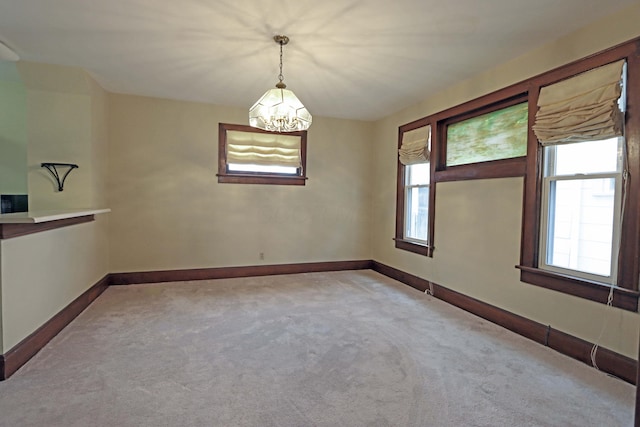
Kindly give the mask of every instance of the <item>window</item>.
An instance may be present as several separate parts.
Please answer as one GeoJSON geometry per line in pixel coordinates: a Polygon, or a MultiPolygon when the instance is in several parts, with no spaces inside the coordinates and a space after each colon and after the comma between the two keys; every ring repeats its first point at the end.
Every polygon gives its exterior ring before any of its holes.
{"type": "Polygon", "coordinates": [[[525,101],[521,103],[503,108],[448,125],[447,130],[446,153],[446,167],[526,156],[528,113],[528,105],[525,101]]]}
{"type": "Polygon", "coordinates": [[[529,115],[531,130],[529,137],[523,218],[521,261],[519,267],[521,281],[605,304],[613,294],[612,305],[631,311],[638,310],[638,293],[640,242],[639,214],[640,210],[640,182],[632,177],[640,177],[640,162],[637,154],[640,143],[640,118],[630,112],[640,104],[640,92],[632,89],[640,84],[630,76],[638,76],[640,64],[636,59],[640,47],[632,42],[531,79],[529,83],[535,95],[530,97],[529,109],[536,112],[529,115]],[[627,104],[630,114],[624,114],[627,104]]]}
{"type": "Polygon", "coordinates": [[[413,123],[401,127],[399,132],[398,151],[398,179],[395,247],[431,257],[432,251],[431,240],[430,236],[432,212],[430,200],[433,196],[430,186],[431,179],[430,142],[431,137],[430,126],[422,123],[413,123]]]}
{"type": "Polygon", "coordinates": [[[617,255],[620,238],[620,219],[621,211],[624,137],[611,139],[545,147],[543,153],[544,163],[540,247],[539,268],[613,285],[617,282],[617,255]]]}
{"type": "Polygon", "coordinates": [[[278,133],[265,131],[247,126],[219,123],[219,154],[218,183],[305,185],[306,175],[306,146],[307,132],[278,133]]]}
{"type": "Polygon", "coordinates": [[[442,139],[436,147],[439,155],[434,158],[435,166],[434,182],[439,182],[521,176],[525,175],[528,134],[528,123],[529,109],[527,100],[528,95],[523,84],[505,89],[435,115],[442,139]]]}
{"type": "Polygon", "coordinates": [[[435,183],[448,181],[521,176],[525,176],[529,109],[525,85],[515,86],[404,125],[399,128],[395,247],[431,257],[434,251],[435,183]]]}
{"type": "Polygon", "coordinates": [[[429,162],[405,166],[405,206],[404,229],[404,239],[411,240],[423,244],[427,244],[428,240],[428,231],[427,227],[428,223],[429,189],[430,167],[429,162]]]}

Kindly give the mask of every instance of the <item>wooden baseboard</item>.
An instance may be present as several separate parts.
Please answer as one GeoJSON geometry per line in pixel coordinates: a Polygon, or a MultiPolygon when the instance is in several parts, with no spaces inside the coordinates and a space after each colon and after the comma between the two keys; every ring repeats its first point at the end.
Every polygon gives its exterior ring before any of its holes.
{"type": "Polygon", "coordinates": [[[100,280],[35,331],[0,357],[0,380],[7,379],[36,354],[54,337],[97,298],[109,285],[109,275],[107,275],[100,280]]]}
{"type": "MultiPolygon", "coordinates": [[[[606,348],[599,347],[596,353],[596,363],[599,369],[624,380],[632,384],[636,384],[637,380],[636,376],[637,362],[633,359],[620,354],[606,348]]],[[[557,330],[550,328],[548,346],[561,353],[590,365],[592,364],[591,359],[591,351],[594,344],[587,341],[557,330]]]]}
{"type": "MultiPolygon", "coordinates": [[[[0,380],[4,380],[12,375],[87,307],[110,285],[126,285],[131,284],[260,276],[286,274],[333,271],[371,269],[421,291],[428,291],[435,297],[551,348],[561,353],[591,365],[590,352],[594,344],[550,327],[491,305],[416,276],[372,260],[326,262],[238,267],[230,267],[195,269],[120,273],[114,273],[107,275],[34,332],[0,357],[0,380]]],[[[601,370],[624,380],[632,384],[636,384],[637,361],[602,347],[597,352],[596,363],[601,370]]]]}
{"type": "Polygon", "coordinates": [[[235,267],[209,268],[200,269],[157,271],[126,273],[113,273],[107,275],[95,284],[39,328],[3,355],[0,355],[0,381],[8,378],[29,360],[100,295],[110,285],[124,285],[128,284],[228,278],[316,272],[367,269],[371,269],[371,260],[323,262],[312,263],[235,267]]]}
{"type": "Polygon", "coordinates": [[[139,272],[111,273],[109,283],[113,285],[122,285],[179,281],[201,280],[261,276],[317,272],[371,269],[371,260],[357,260],[355,261],[342,261],[271,265],[191,269],[139,272]]]}
{"type": "MultiPolygon", "coordinates": [[[[373,260],[371,269],[423,292],[428,290],[435,297],[489,321],[490,321],[575,359],[591,365],[590,352],[594,344],[542,324],[494,306],[418,277],[373,260]]],[[[638,364],[635,360],[605,348],[599,347],[596,356],[596,363],[599,369],[635,385],[637,380],[636,373],[638,364]]]]}

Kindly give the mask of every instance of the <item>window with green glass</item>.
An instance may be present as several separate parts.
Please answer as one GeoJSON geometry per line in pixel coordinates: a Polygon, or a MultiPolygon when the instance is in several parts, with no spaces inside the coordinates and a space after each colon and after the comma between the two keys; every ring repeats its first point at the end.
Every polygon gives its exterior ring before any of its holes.
{"type": "Polygon", "coordinates": [[[447,129],[446,150],[446,167],[526,156],[527,144],[528,106],[525,102],[448,125],[447,129]]]}

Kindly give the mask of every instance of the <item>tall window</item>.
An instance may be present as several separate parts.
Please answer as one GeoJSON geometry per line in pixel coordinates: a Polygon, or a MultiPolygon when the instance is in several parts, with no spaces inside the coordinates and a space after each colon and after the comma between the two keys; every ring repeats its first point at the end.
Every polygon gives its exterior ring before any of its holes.
{"type": "Polygon", "coordinates": [[[576,73],[576,66],[558,69],[534,79],[531,85],[538,88],[535,117],[531,114],[532,130],[528,154],[521,261],[521,281],[607,304],[612,295],[612,305],[637,312],[638,304],[639,250],[639,182],[635,179],[640,173],[637,157],[640,116],[632,114],[639,102],[636,76],[640,63],[635,58],[639,52],[635,44],[630,43],[583,61],[582,72],[576,73]],[[630,113],[625,117],[627,101],[630,113]]]}
{"type": "Polygon", "coordinates": [[[430,226],[430,201],[432,194],[430,190],[431,176],[430,150],[431,126],[421,123],[411,123],[400,128],[398,146],[398,182],[396,228],[396,247],[420,254],[431,256],[431,251],[429,234],[430,226]]]}
{"type": "Polygon", "coordinates": [[[616,285],[622,197],[624,139],[623,135],[625,79],[624,75],[625,61],[619,61],[586,72],[541,89],[535,123],[533,128],[543,148],[543,178],[542,187],[539,268],[611,285],[616,285]]]}
{"type": "Polygon", "coordinates": [[[429,196],[430,166],[429,162],[405,166],[405,206],[404,229],[404,238],[424,244],[428,243],[428,218],[429,196]]]}
{"type": "Polygon", "coordinates": [[[621,214],[624,138],[618,137],[604,140],[549,146],[544,149],[544,173],[543,184],[540,268],[609,284],[615,284],[617,273],[617,257],[620,238],[620,220],[621,214]]]}

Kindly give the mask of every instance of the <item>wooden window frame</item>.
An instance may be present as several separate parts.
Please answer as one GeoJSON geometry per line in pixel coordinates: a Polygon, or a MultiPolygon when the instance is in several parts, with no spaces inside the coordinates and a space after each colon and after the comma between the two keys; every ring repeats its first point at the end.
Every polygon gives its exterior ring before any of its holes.
{"type": "Polygon", "coordinates": [[[528,85],[521,83],[440,112],[400,126],[398,132],[398,150],[401,146],[403,133],[424,126],[430,126],[431,134],[430,161],[430,175],[428,225],[428,236],[427,245],[423,245],[410,240],[404,239],[404,193],[405,171],[404,166],[398,160],[397,169],[395,247],[429,257],[433,257],[435,236],[435,210],[437,183],[441,182],[465,180],[524,176],[526,168],[526,157],[520,157],[446,167],[446,131],[447,125],[461,121],[527,101],[527,95],[528,85]]]}
{"type": "MultiPolygon", "coordinates": [[[[405,166],[397,159],[396,217],[395,235],[394,239],[396,248],[429,257],[433,256],[434,217],[435,213],[435,188],[433,179],[435,167],[434,162],[430,159],[429,197],[427,235],[427,243],[423,244],[415,241],[404,238],[405,202],[405,185],[406,181],[405,170],[405,166]]],[[[398,130],[398,137],[397,150],[401,147],[404,133],[421,127],[430,126],[431,134],[431,157],[434,153],[434,125],[426,118],[400,126],[398,130]]]]}
{"type": "MultiPolygon", "coordinates": [[[[539,268],[590,280],[599,281],[609,286],[617,280],[617,252],[621,230],[621,223],[620,218],[623,195],[625,161],[622,157],[623,150],[622,146],[626,143],[623,138],[611,138],[616,140],[616,170],[597,171],[595,172],[589,171],[566,173],[558,173],[557,150],[568,146],[562,145],[550,145],[543,148],[543,180],[541,184],[542,195],[541,200],[541,222],[539,268]],[[555,264],[548,259],[552,256],[550,252],[555,246],[553,239],[549,233],[557,217],[557,213],[552,215],[553,207],[558,204],[559,198],[553,198],[552,187],[564,184],[605,179],[612,179],[614,184],[611,217],[612,240],[609,246],[611,257],[609,262],[610,274],[606,276],[592,272],[555,264]]],[[[578,142],[574,144],[582,144],[578,142]]]]}
{"type": "Polygon", "coordinates": [[[524,177],[524,187],[520,263],[516,267],[520,269],[520,281],[601,303],[607,303],[611,287],[600,283],[538,268],[542,187],[542,150],[532,129],[535,119],[539,90],[543,87],[571,77],[594,68],[623,59],[627,61],[627,103],[625,135],[628,150],[627,167],[630,176],[623,215],[617,284],[613,289],[613,306],[630,311],[638,311],[640,266],[640,46],[640,37],[609,49],[507,87],[487,95],[399,127],[398,144],[400,148],[403,132],[427,125],[431,125],[431,178],[430,182],[428,246],[419,245],[403,239],[404,228],[404,168],[398,161],[396,212],[396,247],[432,257],[434,249],[435,198],[439,182],[509,177],[524,177]],[[528,113],[527,156],[521,157],[446,167],[446,125],[523,102],[528,102],[528,113]]]}
{"type": "Polygon", "coordinates": [[[298,175],[257,172],[238,172],[229,170],[226,159],[226,139],[227,131],[239,131],[253,133],[262,133],[271,134],[275,133],[244,125],[219,123],[218,154],[218,183],[258,184],[277,185],[294,185],[305,186],[307,178],[306,174],[307,136],[307,131],[287,132],[286,135],[299,136],[301,139],[300,144],[300,150],[302,167],[298,169],[298,175]]]}
{"type": "Polygon", "coordinates": [[[447,126],[519,104],[527,102],[527,94],[523,87],[511,87],[479,99],[472,103],[464,104],[441,114],[443,118],[439,121],[440,137],[438,155],[436,163],[435,181],[440,182],[466,180],[524,176],[526,167],[526,156],[517,157],[451,166],[446,166],[447,142],[447,126]],[[521,93],[513,94],[514,90],[521,93]]]}
{"type": "Polygon", "coordinates": [[[534,122],[540,88],[572,77],[583,72],[623,59],[627,61],[627,107],[625,129],[625,137],[627,145],[629,180],[624,209],[618,265],[617,286],[613,287],[613,306],[634,312],[638,310],[638,293],[640,244],[640,70],[640,39],[636,39],[530,79],[529,114],[529,132],[523,210],[522,238],[521,243],[520,276],[521,281],[598,302],[606,304],[612,287],[601,283],[538,268],[539,261],[543,173],[542,156],[543,150],[531,128],[534,122]]]}

